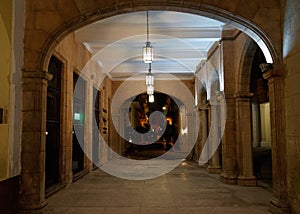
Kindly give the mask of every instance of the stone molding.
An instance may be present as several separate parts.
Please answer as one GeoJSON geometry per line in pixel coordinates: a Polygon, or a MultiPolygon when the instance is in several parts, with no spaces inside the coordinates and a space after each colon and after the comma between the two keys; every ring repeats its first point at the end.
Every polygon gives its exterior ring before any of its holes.
{"type": "Polygon", "coordinates": [[[263,78],[269,80],[273,77],[284,77],[284,71],[282,70],[269,70],[263,73],[263,78]]]}
{"type": "Polygon", "coordinates": [[[30,79],[34,78],[38,78],[47,80],[48,81],[52,80],[53,76],[52,74],[46,71],[41,70],[39,71],[31,71],[23,70],[22,75],[22,79],[30,78],[30,79]]]}
{"type": "Polygon", "coordinates": [[[262,72],[264,73],[270,70],[273,70],[273,65],[270,63],[262,63],[259,65],[262,72]]]}

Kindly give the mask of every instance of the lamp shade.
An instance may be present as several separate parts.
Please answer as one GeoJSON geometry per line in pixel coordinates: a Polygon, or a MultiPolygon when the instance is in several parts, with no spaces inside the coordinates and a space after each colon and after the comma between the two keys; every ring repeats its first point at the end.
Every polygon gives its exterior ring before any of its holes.
{"type": "Polygon", "coordinates": [[[150,73],[149,72],[146,76],[146,83],[147,87],[149,85],[154,85],[154,76],[150,73]]]}
{"type": "Polygon", "coordinates": [[[147,85],[147,94],[149,95],[153,95],[154,93],[154,89],[153,85],[147,85]]]}
{"type": "Polygon", "coordinates": [[[152,94],[150,95],[149,96],[149,103],[153,103],[154,101],[154,95],[152,94]]]}
{"type": "Polygon", "coordinates": [[[146,46],[144,47],[143,48],[143,59],[144,63],[152,63],[153,59],[153,49],[150,43],[151,42],[146,42],[146,46]]]}

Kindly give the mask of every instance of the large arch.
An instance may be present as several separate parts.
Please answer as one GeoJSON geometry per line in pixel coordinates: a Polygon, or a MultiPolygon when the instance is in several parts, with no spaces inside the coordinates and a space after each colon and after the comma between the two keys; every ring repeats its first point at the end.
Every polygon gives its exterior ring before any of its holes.
{"type": "Polygon", "coordinates": [[[274,32],[273,29],[280,29],[280,22],[268,22],[269,14],[278,18],[280,14],[279,3],[276,1],[269,1],[264,4],[257,0],[247,4],[246,8],[242,2],[224,1],[218,4],[215,2],[202,1],[196,2],[191,0],[183,1],[138,1],[124,0],[117,2],[89,1],[84,1],[84,3],[80,1],[75,1],[60,3],[52,0],[45,3],[35,3],[35,1],[28,1],[26,9],[27,17],[25,27],[25,59],[24,66],[25,70],[45,70],[53,48],[68,34],[81,27],[96,21],[120,14],[137,11],[150,10],[165,10],[189,13],[209,17],[227,23],[241,30],[250,36],[262,49],[265,53],[268,62],[273,62],[277,64],[281,64],[281,58],[280,53],[281,47],[280,36],[279,32],[274,32]],[[35,39],[32,39],[33,34],[35,39]],[[51,22],[47,21],[51,19],[51,22]]]}
{"type": "MultiPolygon", "coordinates": [[[[96,21],[117,15],[131,12],[149,10],[164,10],[189,13],[199,15],[218,20],[231,25],[249,35],[261,48],[265,53],[267,61],[279,66],[282,64],[280,31],[275,31],[272,29],[280,29],[280,9],[278,1],[255,0],[250,2],[225,0],[225,1],[218,3],[214,1],[210,2],[206,0],[201,1],[189,0],[184,1],[178,0],[154,1],[142,0],[98,1],[58,1],[54,0],[44,1],[38,1],[30,0],[26,2],[26,13],[24,47],[23,82],[23,92],[34,91],[34,105],[22,106],[27,111],[23,113],[24,120],[22,125],[24,133],[29,126],[30,131],[36,142],[31,142],[32,147],[38,148],[36,153],[32,153],[32,160],[43,159],[44,154],[39,153],[44,153],[45,139],[44,135],[46,116],[45,112],[46,106],[46,101],[47,81],[52,77],[47,72],[48,63],[55,47],[68,35],[81,27],[96,21]],[[276,22],[269,22],[269,16],[277,17],[276,22]],[[30,123],[34,121],[35,125],[30,128],[30,123]]],[[[22,195],[20,198],[21,209],[39,210],[47,205],[43,194],[44,188],[43,178],[44,179],[43,163],[38,164],[36,172],[29,167],[30,163],[24,158],[22,161],[22,195]],[[32,180],[29,173],[34,174],[34,180],[37,187],[33,193],[31,186],[32,180]]],[[[28,140],[23,132],[22,140],[22,148],[28,140]]]]}

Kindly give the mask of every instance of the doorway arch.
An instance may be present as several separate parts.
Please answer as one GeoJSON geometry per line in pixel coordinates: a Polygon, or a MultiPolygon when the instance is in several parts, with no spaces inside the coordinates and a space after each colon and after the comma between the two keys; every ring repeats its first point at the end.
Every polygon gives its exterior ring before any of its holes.
{"type": "MultiPolygon", "coordinates": [[[[274,16],[280,16],[280,9],[278,3],[274,2],[270,5],[259,7],[259,0],[252,1],[249,5],[243,6],[238,2],[233,3],[230,1],[223,2],[218,5],[215,3],[206,3],[196,2],[192,0],[182,1],[177,0],[173,1],[153,2],[143,1],[122,0],[118,2],[109,3],[98,1],[85,2],[77,1],[64,5],[53,0],[37,4],[33,1],[29,1],[26,8],[25,41],[24,54],[23,79],[42,79],[36,87],[42,88],[37,93],[38,105],[41,105],[39,112],[34,112],[31,116],[29,109],[25,118],[26,124],[23,121],[23,126],[30,122],[34,122],[37,115],[39,119],[38,124],[31,132],[42,141],[41,148],[37,152],[36,157],[42,151],[45,139],[41,135],[41,131],[45,129],[46,119],[44,113],[46,108],[45,101],[45,94],[47,82],[52,77],[47,72],[48,63],[55,47],[61,41],[69,34],[82,27],[93,22],[120,14],[148,10],[164,10],[189,13],[199,15],[218,20],[233,26],[249,35],[262,49],[268,62],[278,65],[282,64],[280,52],[281,48],[281,40],[280,32],[273,32],[273,29],[280,29],[280,22],[268,22],[270,12],[274,16]],[[47,21],[51,18],[51,22],[47,21]]],[[[38,198],[23,197],[24,204],[28,204],[29,209],[38,209],[45,206],[46,203],[42,195],[38,193],[38,198]]],[[[24,136],[21,142],[26,142],[24,136]]],[[[23,91],[30,90],[23,87],[23,91]]],[[[28,172],[26,166],[23,171],[28,172]]],[[[24,187],[26,193],[26,184],[24,187]]],[[[41,189],[43,192],[43,185],[41,189]]]]}
{"type": "Polygon", "coordinates": [[[279,16],[279,6],[276,2],[265,7],[258,7],[259,1],[254,1],[246,7],[241,6],[237,1],[234,5],[232,2],[225,2],[220,4],[210,3],[200,3],[190,0],[186,1],[158,2],[133,2],[129,0],[124,0],[117,3],[79,3],[66,6],[53,4],[52,8],[57,10],[49,12],[49,9],[44,5],[40,5],[39,12],[29,9],[26,11],[29,17],[35,17],[37,23],[32,27],[29,19],[26,24],[25,37],[25,49],[27,45],[29,49],[25,53],[25,59],[30,55],[32,59],[29,63],[25,60],[25,68],[41,70],[46,70],[53,49],[65,36],[74,31],[93,22],[113,16],[126,13],[148,10],[164,10],[188,13],[208,17],[225,23],[231,25],[249,35],[260,47],[263,51],[268,63],[272,63],[281,64],[281,58],[280,54],[281,47],[280,38],[280,34],[276,35],[272,29],[280,29],[280,23],[276,22],[268,23],[268,14],[272,12],[272,16],[279,16]],[[48,23],[45,14],[50,15],[54,22],[48,23]],[[38,39],[31,41],[31,35],[35,35],[38,39]]]}

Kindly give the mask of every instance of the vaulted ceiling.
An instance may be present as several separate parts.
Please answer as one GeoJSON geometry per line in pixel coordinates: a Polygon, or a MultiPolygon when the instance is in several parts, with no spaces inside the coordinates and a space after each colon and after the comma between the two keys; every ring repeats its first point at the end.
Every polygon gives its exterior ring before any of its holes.
{"type": "MultiPolygon", "coordinates": [[[[208,52],[214,43],[220,39],[224,23],[204,17],[190,14],[166,11],[149,11],[149,38],[154,50],[154,61],[152,64],[152,73],[162,73],[175,74],[181,78],[191,78],[196,70],[196,67],[202,59],[206,59],[208,52]]],[[[148,65],[142,62],[142,49],[147,39],[147,14],[145,10],[144,12],[137,12],[119,15],[99,21],[82,28],[75,32],[76,41],[83,43],[102,67],[102,71],[109,75],[112,80],[119,80],[127,78],[139,73],[146,73],[148,69],[148,65]]]]}

